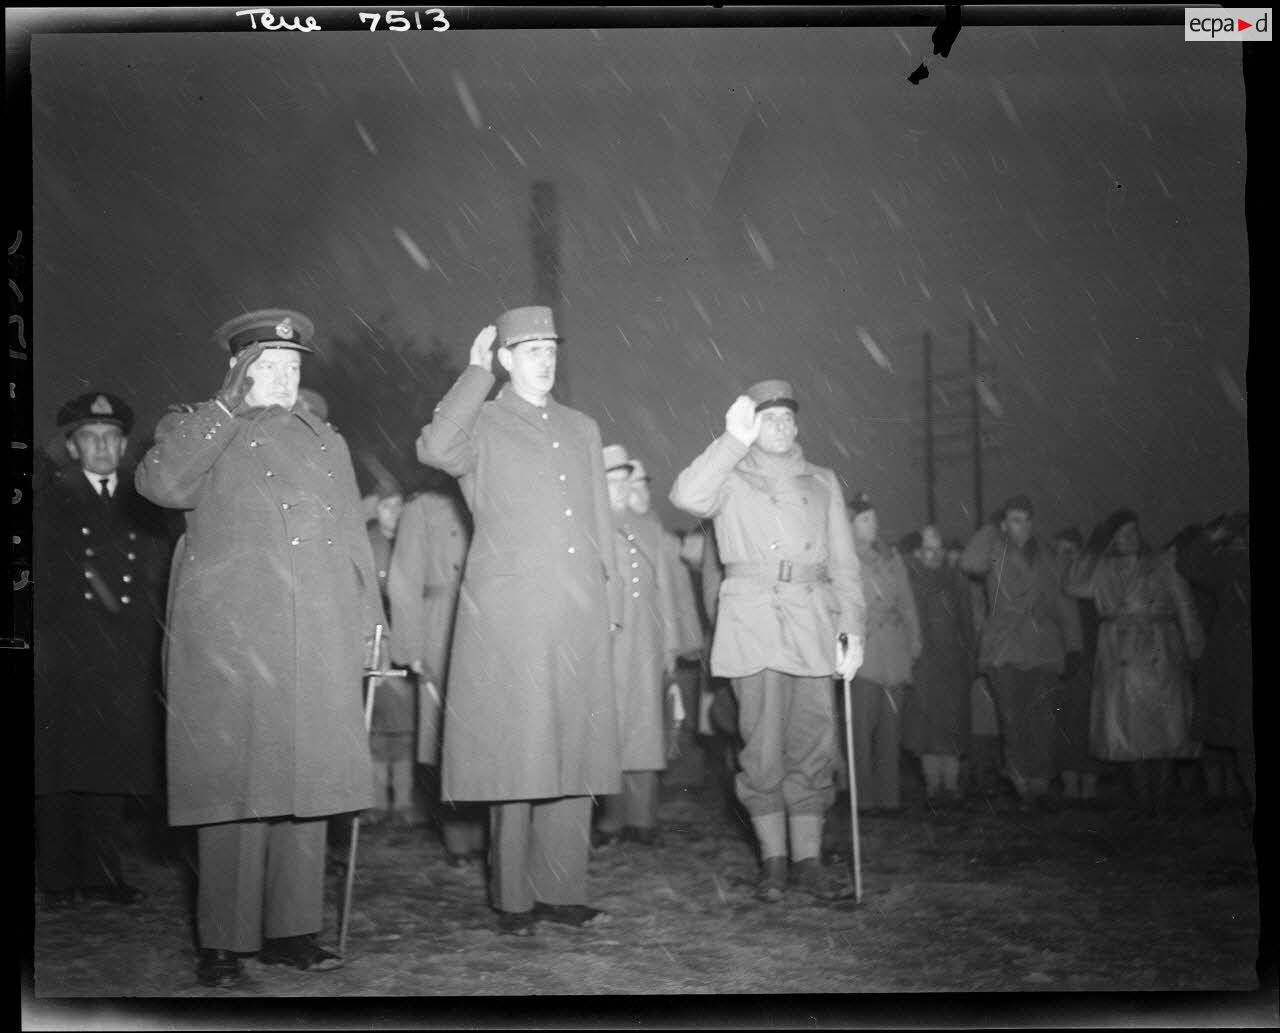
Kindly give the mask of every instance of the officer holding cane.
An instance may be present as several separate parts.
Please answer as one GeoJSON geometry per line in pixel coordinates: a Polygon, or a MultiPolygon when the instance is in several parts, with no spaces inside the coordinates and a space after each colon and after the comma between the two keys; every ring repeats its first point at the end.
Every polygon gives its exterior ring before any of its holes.
{"type": "Polygon", "coordinates": [[[836,744],[832,676],[851,677],[861,663],[865,616],[858,564],[839,483],[831,470],[807,462],[797,441],[797,400],[789,382],[769,379],[752,386],[726,413],[726,431],[677,477],[670,496],[673,505],[701,519],[712,518],[724,572],[711,659],[712,674],[731,679],[738,704],[742,749],[735,791],[751,817],[760,848],[762,875],[756,896],[768,903],[782,900],[787,884],[824,900],[843,895],[819,863],[824,815],[834,801],[833,775],[836,744]],[[847,634],[849,647],[836,653],[837,636],[847,634]]]}
{"type": "Polygon", "coordinates": [[[134,478],[140,493],[160,505],[186,511],[187,531],[172,561],[166,657],[170,824],[197,827],[199,863],[197,979],[207,986],[229,986],[240,980],[240,956],[257,953],[259,962],[316,971],[337,967],[342,960],[316,942],[322,925],[326,816],[363,810],[372,804],[370,759],[358,691],[366,640],[385,619],[349,450],[340,434],[298,402],[302,357],[311,353],[312,323],[299,313],[275,309],[244,314],[221,327],[214,339],[230,356],[228,374],[215,399],[164,416],[134,478]]]}

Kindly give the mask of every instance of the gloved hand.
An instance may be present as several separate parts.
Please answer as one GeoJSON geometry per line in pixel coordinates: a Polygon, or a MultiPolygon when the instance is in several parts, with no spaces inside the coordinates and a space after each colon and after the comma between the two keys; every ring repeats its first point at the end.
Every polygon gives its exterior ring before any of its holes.
{"type": "Polygon", "coordinates": [[[249,370],[253,363],[262,353],[269,342],[259,342],[239,352],[235,358],[234,364],[229,369],[222,386],[215,397],[218,402],[229,412],[234,414],[254,385],[253,379],[249,374],[249,370]]]}
{"type": "Polygon", "coordinates": [[[1062,676],[1062,680],[1069,681],[1073,679],[1078,673],[1080,669],[1082,660],[1082,655],[1080,651],[1074,650],[1066,654],[1062,676]]]}
{"type": "Polygon", "coordinates": [[[836,675],[842,679],[851,679],[862,665],[864,657],[862,639],[854,635],[847,635],[847,648],[842,648],[839,637],[836,646],[836,675]]]}

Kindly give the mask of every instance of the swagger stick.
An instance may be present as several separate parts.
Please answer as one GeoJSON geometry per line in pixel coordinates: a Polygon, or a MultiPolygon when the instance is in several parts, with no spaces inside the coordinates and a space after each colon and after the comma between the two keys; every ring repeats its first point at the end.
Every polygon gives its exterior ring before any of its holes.
{"type": "MultiPolygon", "coordinates": [[[[860,855],[860,838],[858,820],[856,777],[852,728],[851,680],[848,676],[842,678],[846,740],[848,781],[850,792],[851,831],[854,866],[855,894],[855,903],[860,903],[862,894],[860,855]]],[[[838,658],[842,664],[849,647],[848,635],[842,632],[838,638],[838,658]]]]}
{"type": "MultiPolygon", "coordinates": [[[[404,677],[404,671],[378,669],[383,631],[383,624],[375,626],[371,665],[365,669],[364,677],[367,684],[366,698],[364,708],[364,722],[366,734],[370,733],[374,699],[378,679],[385,677],[404,677]]],[[[356,854],[360,827],[360,818],[358,812],[352,820],[339,938],[338,953],[345,954],[354,879],[356,854]]]]}

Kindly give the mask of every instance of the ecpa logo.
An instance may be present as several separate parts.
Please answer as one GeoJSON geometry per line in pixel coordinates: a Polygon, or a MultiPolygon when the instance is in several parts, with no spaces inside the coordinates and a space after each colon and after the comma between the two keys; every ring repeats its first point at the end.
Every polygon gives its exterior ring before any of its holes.
{"type": "Polygon", "coordinates": [[[1248,9],[1234,8],[1190,7],[1184,9],[1184,41],[1222,41],[1245,42],[1270,41],[1272,37],[1270,18],[1272,9],[1252,8],[1248,9]]]}

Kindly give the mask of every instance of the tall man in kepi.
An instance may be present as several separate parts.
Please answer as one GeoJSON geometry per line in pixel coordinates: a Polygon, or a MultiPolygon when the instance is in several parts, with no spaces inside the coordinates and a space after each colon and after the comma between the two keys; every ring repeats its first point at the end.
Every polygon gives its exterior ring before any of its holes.
{"type": "Polygon", "coordinates": [[[549,307],[532,306],[507,311],[474,338],[469,364],[438,406],[416,442],[419,460],[457,477],[475,523],[454,628],[444,729],[442,791],[446,799],[491,803],[491,898],[502,934],[529,935],[541,918],[575,926],[599,922],[603,913],[586,905],[592,798],[620,791],[617,720],[610,656],[610,634],[620,626],[621,608],[600,433],[594,420],[552,398],[560,339],[549,307]],[[494,343],[500,363],[511,379],[491,402],[484,401],[495,383],[492,365],[494,343]]]}
{"type": "Polygon", "coordinates": [[[787,885],[823,899],[844,895],[820,863],[823,817],[834,801],[835,719],[832,676],[852,677],[861,663],[866,617],[856,555],[839,483],[833,471],[807,462],[797,441],[797,399],[789,382],[770,379],[756,384],[726,411],[725,431],[677,477],[670,496],[673,504],[696,517],[713,519],[719,551],[725,566],[711,658],[712,674],[731,679],[738,704],[742,746],[736,792],[750,816],[760,847],[762,874],[756,895],[765,902],[782,901],[787,885]],[[837,663],[837,637],[846,634],[850,645],[837,663]]]}
{"type": "Polygon", "coordinates": [[[35,790],[37,798],[37,869],[45,907],[66,908],[85,896],[128,905],[143,894],[123,878],[121,851],[127,800],[160,794],[163,733],[160,670],[164,586],[169,554],[161,512],[136,494],[131,477],[120,473],[134,419],[130,407],[114,394],[91,391],[64,404],[56,418],[72,463],[37,494],[35,508],[35,790]]]}
{"type": "Polygon", "coordinates": [[[342,436],[298,400],[302,359],[312,352],[313,325],[300,313],[273,308],[238,316],[216,331],[215,341],[231,358],[218,395],[200,405],[175,407],[158,424],[154,443],[134,475],[141,494],[164,506],[186,510],[187,530],[172,565],[166,662],[170,823],[197,828],[199,859],[197,979],[207,986],[228,986],[240,981],[240,956],[257,952],[259,961],[315,972],[335,968],[342,959],[319,944],[324,896],[326,818],[372,805],[370,754],[358,688],[374,626],[386,623],[350,453],[342,436]]]}

